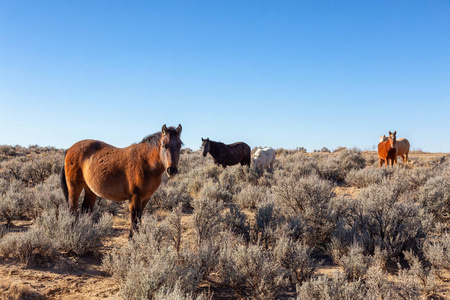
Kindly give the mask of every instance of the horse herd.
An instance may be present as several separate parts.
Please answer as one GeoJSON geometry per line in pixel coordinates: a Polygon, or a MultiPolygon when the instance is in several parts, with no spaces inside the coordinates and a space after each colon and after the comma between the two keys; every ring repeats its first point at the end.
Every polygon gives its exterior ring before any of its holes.
{"type": "Polygon", "coordinates": [[[394,132],[389,131],[389,135],[387,138],[385,135],[379,139],[378,149],[379,167],[381,167],[384,161],[385,166],[392,166],[397,163],[397,157],[399,156],[402,158],[403,164],[408,164],[408,157],[410,149],[410,144],[408,140],[404,138],[396,139],[396,131],[394,132]]]}
{"type": "Polygon", "coordinates": [[[269,171],[273,171],[273,166],[275,162],[275,150],[271,148],[258,148],[251,159],[251,149],[245,142],[237,142],[229,145],[219,142],[211,141],[209,138],[205,139],[202,138],[202,144],[201,151],[204,158],[209,152],[213,159],[215,164],[220,165],[224,167],[238,164],[250,166],[250,162],[253,162],[254,169],[258,172],[263,172],[265,168],[269,171]]]}
{"type": "MultiPolygon", "coordinates": [[[[76,143],[67,150],[64,157],[60,175],[62,189],[71,213],[77,215],[78,201],[81,193],[84,189],[84,197],[81,208],[83,212],[92,212],[96,201],[97,197],[119,202],[129,200],[129,208],[131,216],[130,238],[138,227],[143,210],[153,194],[159,186],[164,173],[171,177],[178,173],[178,164],[182,143],[180,137],[182,129],[181,124],[176,128],[163,125],[161,131],[145,137],[141,142],[124,148],[118,148],[98,140],[83,140],[76,143]]],[[[202,138],[202,153],[204,157],[209,153],[213,158],[215,164],[223,166],[240,164],[250,166],[252,160],[255,169],[262,172],[266,168],[272,172],[275,159],[275,150],[271,148],[258,149],[251,158],[251,149],[247,144],[240,142],[228,145],[202,138]]],[[[380,137],[380,142],[378,146],[378,154],[381,166],[383,160],[386,165],[392,165],[396,160],[397,155],[402,156],[403,161],[407,161],[409,149],[409,142],[405,139],[396,140],[396,133],[389,132],[389,137],[380,137]]]]}

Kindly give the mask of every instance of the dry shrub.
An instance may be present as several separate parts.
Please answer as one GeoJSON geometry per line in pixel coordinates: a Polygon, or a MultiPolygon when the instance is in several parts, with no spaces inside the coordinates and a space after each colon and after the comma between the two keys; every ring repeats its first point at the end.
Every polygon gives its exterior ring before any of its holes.
{"type": "Polygon", "coordinates": [[[38,156],[32,160],[25,162],[22,166],[20,173],[22,179],[31,184],[35,184],[43,182],[44,180],[52,174],[52,161],[47,158],[45,158],[38,156]]]}
{"type": "Polygon", "coordinates": [[[172,281],[175,280],[173,270],[177,269],[176,262],[175,253],[168,250],[163,249],[154,253],[151,257],[151,264],[141,262],[137,259],[132,260],[125,270],[126,270],[126,276],[120,280],[122,281],[121,292],[122,296],[126,299],[151,299],[153,294],[155,294],[158,290],[172,281]]]}
{"type": "Polygon", "coordinates": [[[297,285],[297,299],[339,300],[358,299],[370,300],[387,299],[391,300],[412,299],[418,299],[427,296],[433,295],[437,299],[444,299],[439,296],[436,284],[432,273],[424,269],[417,260],[410,262],[410,269],[404,269],[400,268],[399,273],[398,280],[393,281],[388,278],[388,274],[378,265],[372,265],[367,270],[365,280],[358,279],[354,280],[350,280],[346,274],[338,272],[333,273],[332,279],[328,279],[325,275],[317,278],[312,278],[301,285],[297,285]]]}
{"type": "Polygon", "coordinates": [[[237,193],[241,188],[242,185],[257,185],[260,178],[256,172],[252,169],[246,166],[242,166],[238,165],[238,166],[229,167],[222,170],[223,172],[219,175],[218,180],[222,188],[229,191],[233,195],[237,193]]]}
{"type": "Polygon", "coordinates": [[[198,198],[209,199],[213,201],[220,202],[218,201],[229,202],[232,200],[233,195],[226,189],[217,181],[215,182],[211,180],[207,180],[204,184],[199,193],[198,198]]]}
{"type": "Polygon", "coordinates": [[[247,246],[242,244],[236,245],[229,241],[221,245],[219,257],[218,268],[219,276],[225,285],[229,286],[239,295],[255,299],[274,299],[283,289],[287,283],[283,278],[283,274],[280,271],[280,265],[274,257],[272,253],[261,245],[251,245],[247,246]]]}
{"type": "Polygon", "coordinates": [[[396,284],[388,279],[388,274],[384,271],[382,267],[378,265],[372,265],[369,269],[367,273],[367,278],[365,282],[366,295],[366,299],[374,300],[383,299],[390,299],[394,300],[407,299],[416,299],[414,298],[402,298],[398,293],[399,287],[399,283],[396,284]]]}
{"type": "Polygon", "coordinates": [[[33,204],[33,213],[32,217],[35,218],[40,215],[45,211],[54,210],[59,211],[60,207],[67,205],[60,187],[60,180],[58,175],[54,174],[49,177],[43,182],[36,185],[32,190],[34,199],[33,204]]]}
{"type": "Polygon", "coordinates": [[[7,226],[0,226],[0,239],[6,235],[9,231],[7,226]]]}
{"type": "Polygon", "coordinates": [[[181,249],[182,233],[182,226],[181,222],[182,214],[182,204],[179,204],[178,207],[174,208],[172,212],[168,215],[164,221],[167,226],[168,235],[173,243],[174,248],[176,249],[177,253],[179,253],[181,249]]]}
{"type": "Polygon", "coordinates": [[[349,185],[354,186],[360,188],[367,187],[373,184],[378,184],[388,177],[391,172],[391,169],[383,168],[364,168],[362,169],[354,169],[349,171],[346,176],[345,180],[349,185]]]}
{"type": "Polygon", "coordinates": [[[316,278],[312,278],[301,285],[297,285],[297,300],[311,299],[320,300],[357,300],[361,299],[362,300],[366,299],[366,289],[361,281],[356,281],[352,282],[348,281],[344,274],[337,272],[335,272],[330,280],[327,276],[321,276],[316,278]]]}
{"type": "Polygon", "coordinates": [[[121,295],[127,299],[149,299],[176,290],[181,294],[187,295],[196,291],[200,282],[209,274],[216,263],[218,244],[204,243],[194,251],[184,250],[179,254],[170,244],[168,223],[158,224],[154,217],[145,217],[139,232],[135,233],[129,244],[120,249],[115,249],[113,253],[104,257],[103,264],[105,271],[111,274],[121,282],[121,295]]]}
{"type": "Polygon", "coordinates": [[[276,178],[280,178],[281,179],[285,177],[291,176],[297,178],[303,177],[311,175],[317,174],[317,161],[308,157],[306,154],[299,152],[295,152],[295,153],[287,155],[280,157],[277,156],[277,160],[281,169],[282,170],[277,170],[276,178]]]}
{"type": "Polygon", "coordinates": [[[427,180],[436,175],[436,171],[430,168],[423,167],[421,168],[417,168],[409,169],[406,173],[405,175],[410,185],[410,189],[416,190],[427,182],[427,180]]]}
{"type": "Polygon", "coordinates": [[[9,180],[13,179],[25,181],[30,185],[33,185],[42,182],[52,174],[58,173],[60,169],[62,158],[62,156],[59,152],[54,151],[40,154],[34,153],[26,157],[15,157],[11,159],[5,160],[0,163],[0,177],[9,180]]]}
{"type": "Polygon", "coordinates": [[[19,193],[9,190],[5,193],[0,195],[0,220],[4,221],[8,224],[11,224],[13,220],[19,219],[21,212],[21,207],[22,202],[19,193]]]}
{"type": "Polygon", "coordinates": [[[144,216],[142,224],[139,231],[134,234],[129,244],[121,248],[116,249],[110,254],[105,256],[103,260],[103,266],[105,270],[119,280],[121,284],[121,292],[123,297],[127,299],[140,299],[149,298],[168,281],[173,279],[172,273],[176,266],[176,252],[170,250],[169,242],[165,237],[166,228],[157,224],[156,218],[144,216]]]}
{"type": "Polygon", "coordinates": [[[315,154],[313,157],[318,161],[316,166],[319,176],[325,179],[332,179],[338,181],[343,181],[348,173],[352,170],[356,170],[364,168],[366,163],[364,158],[359,150],[355,149],[347,149],[339,151],[337,155],[315,154]]]}
{"type": "Polygon", "coordinates": [[[46,260],[56,256],[56,250],[52,240],[48,237],[42,234],[41,229],[37,225],[25,232],[13,233],[6,235],[0,239],[0,256],[4,258],[9,258],[26,263],[31,263],[38,262],[43,259],[46,260]]]}
{"type": "Polygon", "coordinates": [[[40,229],[41,235],[51,240],[55,248],[61,252],[68,254],[83,255],[95,249],[101,245],[101,239],[111,233],[112,229],[112,216],[104,214],[96,224],[89,214],[81,214],[77,217],[70,214],[67,208],[62,207],[59,212],[52,210],[44,213],[36,219],[36,228],[40,229]]]}
{"type": "Polygon", "coordinates": [[[246,208],[253,209],[259,205],[263,203],[268,201],[271,197],[270,193],[268,188],[264,186],[248,185],[244,185],[240,191],[236,194],[234,202],[242,208],[246,208]]]}
{"type": "Polygon", "coordinates": [[[279,206],[282,213],[288,219],[294,217],[300,216],[308,226],[309,235],[306,242],[310,245],[317,246],[325,243],[329,240],[331,232],[334,230],[335,222],[330,205],[330,201],[334,197],[333,186],[329,181],[322,179],[315,175],[311,176],[298,178],[292,177],[288,177],[283,180],[278,180],[278,184],[274,188],[274,193],[277,205],[279,206]]]}
{"type": "Polygon", "coordinates": [[[400,194],[395,183],[387,182],[383,182],[383,184],[377,185],[372,185],[362,190],[356,199],[347,201],[347,214],[337,223],[337,228],[333,235],[330,252],[333,253],[342,253],[342,248],[348,249],[346,245],[350,245],[354,242],[358,243],[364,248],[364,252],[373,254],[376,248],[386,252],[389,259],[393,260],[397,257],[404,251],[408,249],[416,250],[425,236],[425,230],[429,225],[429,217],[421,210],[419,206],[411,201],[399,201],[398,199],[400,194]]]}
{"type": "Polygon", "coordinates": [[[5,156],[15,156],[16,154],[13,147],[9,145],[0,145],[0,154],[4,155],[5,156]]]}
{"type": "Polygon", "coordinates": [[[2,161],[0,164],[0,177],[7,180],[11,180],[13,179],[17,180],[21,180],[21,171],[22,165],[25,160],[24,158],[20,157],[21,158],[16,158],[8,160],[2,161]]]}
{"type": "Polygon", "coordinates": [[[218,202],[213,200],[204,198],[200,199],[194,199],[193,204],[194,209],[192,223],[193,221],[193,226],[196,237],[196,244],[200,247],[203,242],[212,238],[215,237],[221,228],[221,219],[222,221],[221,213],[223,209],[223,202],[221,201],[218,202]]]}
{"type": "MultiPolygon", "coordinates": [[[[158,204],[163,209],[171,210],[176,207],[180,204],[185,208],[189,208],[191,205],[192,198],[189,192],[189,182],[187,179],[186,175],[177,175],[181,177],[176,180],[170,180],[167,182],[162,184],[156,191],[152,197],[153,201],[158,204]]],[[[147,210],[151,209],[151,206],[149,205],[147,210]]]]}
{"type": "Polygon", "coordinates": [[[29,189],[19,181],[14,179],[9,183],[8,188],[4,193],[0,193],[0,220],[6,221],[7,224],[10,224],[13,220],[17,220],[25,217],[30,215],[33,207],[32,196],[29,189]]]}
{"type": "Polygon", "coordinates": [[[450,218],[450,177],[439,175],[429,179],[425,184],[420,187],[417,193],[417,197],[420,204],[432,213],[436,221],[448,221],[450,218]]]}
{"type": "Polygon", "coordinates": [[[281,207],[288,214],[308,214],[313,213],[312,210],[322,210],[330,200],[333,195],[332,186],[329,182],[316,176],[309,176],[307,177],[303,177],[298,179],[294,177],[288,177],[283,180],[279,180],[278,184],[274,187],[275,198],[281,207]]]}
{"type": "Polygon", "coordinates": [[[260,205],[257,210],[254,219],[255,217],[254,227],[251,233],[251,238],[253,241],[253,243],[263,243],[266,248],[273,245],[275,241],[275,231],[278,221],[281,217],[275,210],[274,202],[267,202],[260,205]]]}
{"type": "Polygon", "coordinates": [[[229,210],[224,217],[223,222],[225,227],[234,234],[239,237],[243,239],[247,242],[249,242],[251,233],[250,229],[250,225],[246,215],[239,209],[239,207],[233,204],[228,205],[229,210]]]}
{"type": "Polygon", "coordinates": [[[210,296],[204,293],[202,293],[195,295],[192,293],[186,293],[182,291],[181,285],[178,281],[173,287],[168,287],[164,286],[159,289],[154,295],[153,299],[158,300],[168,300],[166,299],[175,300],[209,300],[213,299],[212,295],[210,296]]]}
{"type": "Polygon", "coordinates": [[[405,258],[409,263],[409,268],[405,269],[399,265],[399,279],[397,293],[401,299],[410,299],[417,298],[421,295],[431,295],[438,296],[439,290],[434,269],[423,266],[418,257],[414,255],[411,251],[404,251],[405,258]]]}
{"type": "Polygon", "coordinates": [[[371,257],[364,255],[364,248],[356,243],[353,243],[348,250],[348,254],[342,256],[339,260],[339,264],[343,267],[344,273],[348,279],[352,281],[361,280],[365,279],[365,277],[370,266],[372,261],[371,257]]]}
{"type": "Polygon", "coordinates": [[[8,189],[9,189],[10,182],[9,181],[2,178],[0,178],[0,194],[5,194],[8,189]]]}
{"type": "Polygon", "coordinates": [[[439,276],[443,277],[442,272],[445,270],[450,271],[450,234],[447,233],[439,237],[438,237],[433,241],[429,238],[426,242],[424,246],[424,256],[431,264],[436,270],[439,276]]]}
{"type": "Polygon", "coordinates": [[[315,272],[318,264],[316,262],[311,256],[312,248],[302,243],[295,242],[290,238],[283,236],[276,241],[276,244],[273,250],[274,256],[280,265],[289,271],[289,277],[292,283],[301,283],[306,280],[309,280],[315,272]]]}

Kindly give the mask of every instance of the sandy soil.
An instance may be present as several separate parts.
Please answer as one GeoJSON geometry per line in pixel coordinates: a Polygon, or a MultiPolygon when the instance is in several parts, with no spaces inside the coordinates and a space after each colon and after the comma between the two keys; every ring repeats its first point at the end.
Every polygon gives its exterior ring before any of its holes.
{"type": "MultiPolygon", "coordinates": [[[[68,257],[62,258],[46,266],[36,266],[21,264],[14,262],[0,262],[0,299],[120,299],[119,284],[103,272],[101,264],[101,254],[78,258],[68,257]]],[[[128,221],[124,212],[114,219],[114,236],[107,240],[99,252],[103,254],[111,252],[113,248],[121,247],[128,242],[128,221]]],[[[412,166],[420,161],[436,161],[450,154],[446,153],[423,153],[413,152],[410,156],[410,162],[412,166]]],[[[358,189],[351,187],[336,187],[336,194],[345,194],[353,197],[358,194],[358,189]]],[[[328,262],[317,273],[329,275],[340,268],[328,262]]],[[[363,154],[370,165],[378,164],[376,152],[366,150],[363,154]]],[[[450,282],[442,282],[442,295],[450,300],[450,282]]],[[[187,227],[190,217],[186,215],[183,219],[184,227],[187,227]]],[[[30,223],[23,223],[24,228],[30,223]]]]}

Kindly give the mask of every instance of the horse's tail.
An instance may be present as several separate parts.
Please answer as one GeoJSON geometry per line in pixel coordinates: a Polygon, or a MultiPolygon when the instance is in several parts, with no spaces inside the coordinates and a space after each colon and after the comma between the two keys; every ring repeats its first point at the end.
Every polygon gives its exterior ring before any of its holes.
{"type": "Polygon", "coordinates": [[[247,167],[251,167],[251,147],[250,149],[249,145],[245,144],[245,164],[249,166],[247,167]]]}
{"type": "Polygon", "coordinates": [[[65,198],[67,203],[68,201],[68,188],[66,179],[65,168],[65,159],[67,151],[64,154],[64,156],[61,169],[60,174],[61,187],[65,198]]]}

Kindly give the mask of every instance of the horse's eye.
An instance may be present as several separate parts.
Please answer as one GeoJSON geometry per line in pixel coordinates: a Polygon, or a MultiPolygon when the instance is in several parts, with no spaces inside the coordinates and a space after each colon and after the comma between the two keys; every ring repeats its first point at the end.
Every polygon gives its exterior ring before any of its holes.
{"type": "Polygon", "coordinates": [[[166,149],[170,148],[169,147],[169,144],[165,144],[163,147],[166,149]]]}

